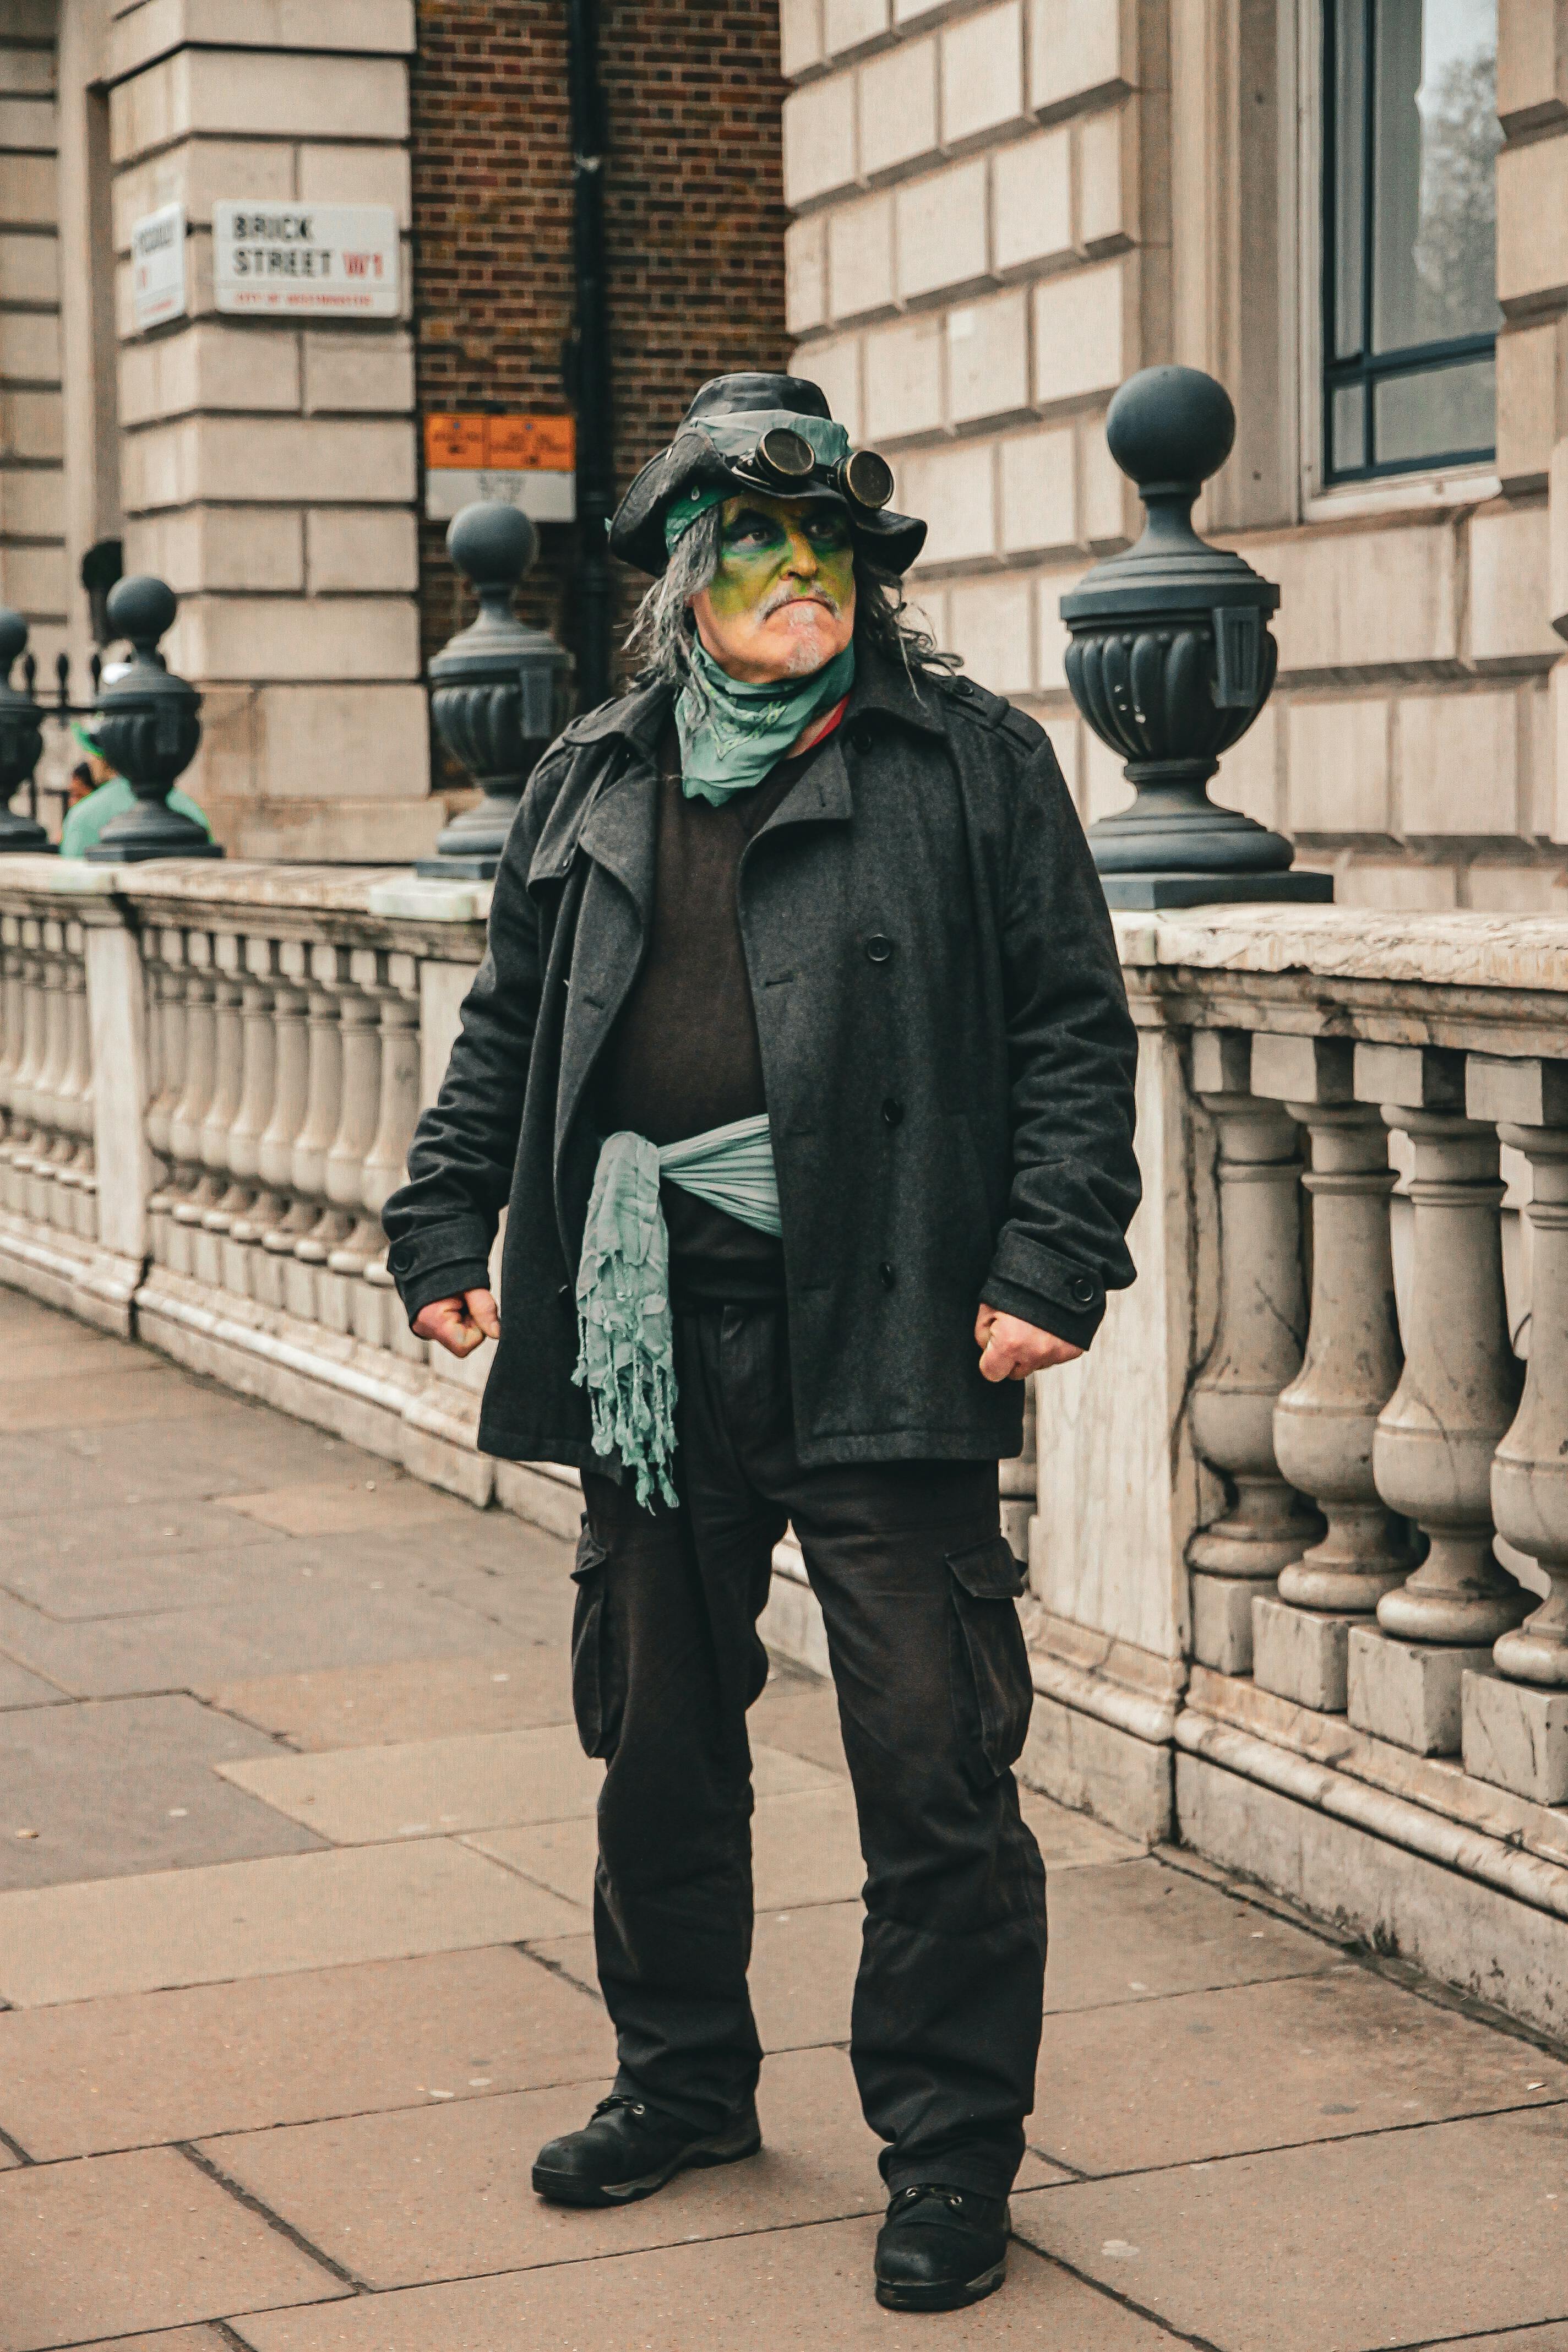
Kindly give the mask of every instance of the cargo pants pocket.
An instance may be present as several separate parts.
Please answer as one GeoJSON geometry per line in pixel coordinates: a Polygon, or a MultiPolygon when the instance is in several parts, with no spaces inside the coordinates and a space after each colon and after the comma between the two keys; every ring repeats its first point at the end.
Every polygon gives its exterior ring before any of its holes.
{"type": "Polygon", "coordinates": [[[572,1576],[576,1587],[571,1642],[573,1709],[580,1741],[586,1755],[605,1759],[614,1752],[621,1707],[616,1698],[606,1590],[609,1555],[584,1524],[578,1545],[572,1576]]]}
{"type": "Polygon", "coordinates": [[[979,1780],[994,1780],[1009,1768],[1023,1751],[1034,1696],[1027,1652],[1016,1602],[1026,1587],[1025,1570],[1001,1535],[946,1555],[952,1578],[953,1702],[962,1744],[979,1780]]]}

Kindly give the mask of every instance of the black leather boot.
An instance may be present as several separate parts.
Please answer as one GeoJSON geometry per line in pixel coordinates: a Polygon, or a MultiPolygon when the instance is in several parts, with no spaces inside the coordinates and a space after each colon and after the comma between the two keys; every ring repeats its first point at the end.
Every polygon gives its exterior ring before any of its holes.
{"type": "Polygon", "coordinates": [[[1007,2201],[936,2184],[916,2184],[898,2191],[890,2200],[887,2219],[878,2239],[875,2262],[876,2300],[883,2306],[897,2310],[943,2311],[976,2303],[1003,2284],[1011,2219],[1007,2201]]]}
{"type": "Polygon", "coordinates": [[[658,2108],[617,2093],[601,2102],[586,2126],[551,2141],[540,2149],[532,2172],[532,2189],[548,2202],[602,2208],[651,2196],[683,2168],[719,2166],[757,2154],[762,2143],[752,2099],[717,2131],[697,2130],[658,2108]]]}

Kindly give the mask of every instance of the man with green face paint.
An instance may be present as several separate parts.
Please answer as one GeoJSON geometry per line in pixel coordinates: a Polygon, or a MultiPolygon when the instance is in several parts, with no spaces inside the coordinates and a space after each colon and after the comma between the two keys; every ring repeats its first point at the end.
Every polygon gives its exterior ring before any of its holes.
{"type": "Polygon", "coordinates": [[[910,622],[895,586],[923,542],[924,524],[889,511],[890,470],[850,441],[811,383],[763,373],[716,378],[621,502],[611,545],[654,578],[629,643],[645,665],[630,693],[572,723],[531,779],[496,886],[489,947],[437,1106],[420,1120],[406,1185],[386,1207],[390,1265],[416,1331],[460,1355],[496,1339],[479,1442],[502,1457],[576,1465],[585,1501],[573,1647],[574,1707],[586,1750],[605,1759],[595,1921],[599,1973],[620,2048],[616,2084],[585,2126],[540,2150],[532,2183],[550,2200],[604,2207],[652,2194],[680,2170],[754,2153],[760,2050],[745,1984],[752,1933],[748,1708],[768,1677],[758,1630],[774,1544],[793,1522],[822,1612],[868,1874],[850,2056],[891,2200],[876,2253],[877,2299],[897,2309],[952,2309],[999,2286],[1040,2033],[1046,1937],[1044,1874],[1013,1780],[1032,1696],[1016,1604],[1024,1576],[1000,1533],[996,1464],[1021,1444],[1021,1380],[1080,1355],[1131,1266],[1123,1236],[1139,1195],[1131,1140],[1132,1037],[1103,898],[1050,747],[1036,724],[963,677],[910,622]],[[499,1311],[487,1265],[501,1207],[509,1210],[499,1311]]]}

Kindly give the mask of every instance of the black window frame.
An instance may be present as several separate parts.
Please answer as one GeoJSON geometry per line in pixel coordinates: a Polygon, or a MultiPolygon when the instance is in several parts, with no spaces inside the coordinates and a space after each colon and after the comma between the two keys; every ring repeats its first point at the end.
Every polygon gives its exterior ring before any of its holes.
{"type": "Polygon", "coordinates": [[[1374,389],[1381,381],[1431,373],[1457,361],[1496,356],[1497,331],[1379,352],[1372,350],[1374,290],[1376,95],[1375,89],[1377,11],[1387,0],[1363,0],[1361,145],[1362,154],[1361,349],[1352,358],[1336,359],[1338,229],[1337,210],[1337,40],[1338,0],[1321,0],[1322,32],[1321,254],[1321,479],[1325,488],[1390,479],[1496,460],[1496,444],[1381,462],[1377,459],[1374,389]],[[1363,394],[1363,443],[1368,463],[1340,468],[1333,464],[1333,403],[1338,391],[1359,387],[1363,394]]]}

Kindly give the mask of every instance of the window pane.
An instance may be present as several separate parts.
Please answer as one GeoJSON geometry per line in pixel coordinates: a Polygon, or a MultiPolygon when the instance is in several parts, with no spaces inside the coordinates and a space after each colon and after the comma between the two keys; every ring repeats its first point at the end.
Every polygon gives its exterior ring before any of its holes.
{"type": "Polygon", "coordinates": [[[1352,357],[1363,349],[1364,201],[1365,9],[1369,0],[1332,0],[1332,121],[1335,151],[1331,166],[1333,209],[1333,281],[1334,357],[1352,357]]]}
{"type": "Polygon", "coordinates": [[[1365,392],[1361,384],[1337,389],[1332,394],[1331,425],[1331,466],[1334,471],[1359,470],[1367,464],[1364,421],[1365,392]]]}
{"type": "Polygon", "coordinates": [[[1496,416],[1495,361],[1489,357],[1421,373],[1385,379],[1375,385],[1373,394],[1374,448],[1376,463],[1383,465],[1490,451],[1495,443],[1496,416]]]}
{"type": "Polygon", "coordinates": [[[1497,0],[1376,0],[1374,33],[1374,124],[1373,348],[1381,352],[1496,329],[1500,320],[1496,299],[1495,155],[1501,138],[1495,112],[1497,0]]]}

